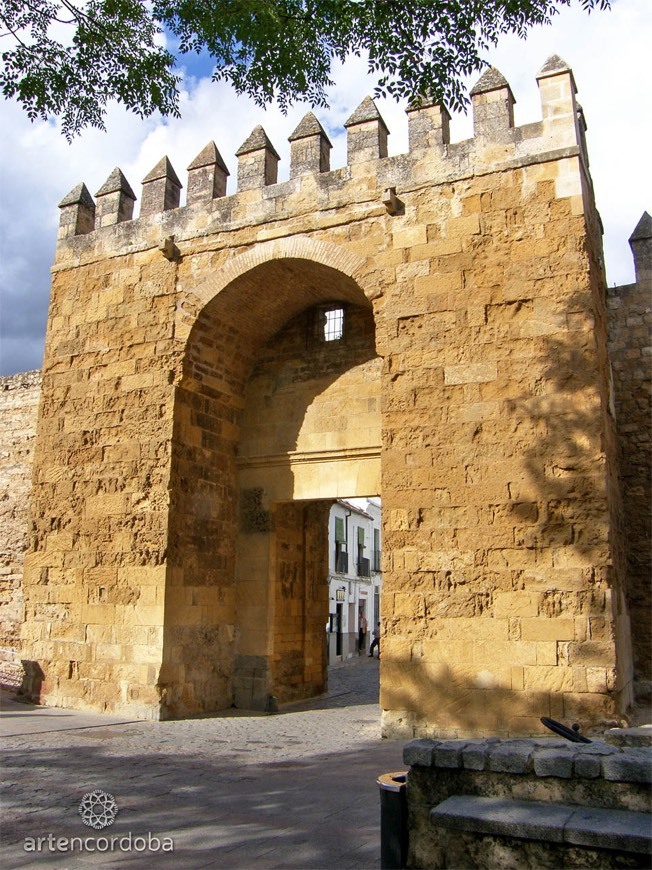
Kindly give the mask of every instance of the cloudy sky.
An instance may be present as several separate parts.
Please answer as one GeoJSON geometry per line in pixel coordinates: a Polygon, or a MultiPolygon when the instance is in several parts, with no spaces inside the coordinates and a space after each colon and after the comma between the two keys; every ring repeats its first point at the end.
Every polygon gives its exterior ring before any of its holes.
{"type": "MultiPolygon", "coordinates": [[[[289,163],[288,137],[309,106],[297,105],[285,116],[274,110],[263,111],[246,98],[239,98],[226,86],[188,75],[184,82],[181,120],[140,120],[116,107],[109,112],[106,133],[90,130],[69,145],[52,122],[31,124],[14,103],[0,102],[0,376],[30,370],[41,366],[49,293],[49,270],[53,257],[58,219],[57,203],[81,180],[94,195],[115,166],[120,166],[137,194],[143,177],[166,153],[183,182],[186,167],[210,139],[214,140],[231,172],[228,194],[234,192],[237,163],[234,154],[256,124],[261,123],[280,155],[279,180],[287,179],[289,163]]],[[[652,212],[652,162],[649,157],[652,137],[649,52],[652,41],[652,0],[613,0],[613,10],[588,15],[579,8],[564,9],[551,27],[535,29],[526,41],[506,37],[487,59],[507,77],[516,98],[515,121],[517,125],[540,119],[540,105],[535,75],[548,57],[556,52],[572,67],[588,125],[587,140],[597,201],[605,229],[604,246],[609,285],[632,282],[633,266],[627,240],[644,210],[652,212]]],[[[343,122],[373,88],[362,62],[355,59],[335,71],[336,85],[329,94],[330,109],[316,111],[334,146],[330,161],[333,169],[346,164],[343,122]]],[[[407,151],[407,124],[403,106],[390,101],[376,101],[390,131],[390,155],[407,151]]],[[[470,116],[454,116],[450,138],[460,140],[473,135],[470,116]]]]}

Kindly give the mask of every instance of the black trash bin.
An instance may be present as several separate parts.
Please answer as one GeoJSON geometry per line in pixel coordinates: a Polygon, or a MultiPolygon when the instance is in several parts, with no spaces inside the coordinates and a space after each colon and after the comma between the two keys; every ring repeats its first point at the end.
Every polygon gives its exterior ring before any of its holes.
{"type": "Polygon", "coordinates": [[[407,819],[407,796],[406,792],[407,772],[386,773],[377,778],[380,791],[381,852],[380,859],[381,870],[401,870],[406,867],[407,861],[408,836],[407,819]]]}

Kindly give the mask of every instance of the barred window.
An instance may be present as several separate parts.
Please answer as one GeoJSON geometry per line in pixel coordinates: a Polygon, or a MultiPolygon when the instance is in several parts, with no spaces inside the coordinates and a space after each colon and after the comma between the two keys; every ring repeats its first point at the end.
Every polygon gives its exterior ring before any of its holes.
{"type": "Polygon", "coordinates": [[[313,311],[312,326],[312,336],[315,341],[319,343],[338,341],[342,339],[344,335],[344,306],[336,304],[317,306],[313,311]]]}

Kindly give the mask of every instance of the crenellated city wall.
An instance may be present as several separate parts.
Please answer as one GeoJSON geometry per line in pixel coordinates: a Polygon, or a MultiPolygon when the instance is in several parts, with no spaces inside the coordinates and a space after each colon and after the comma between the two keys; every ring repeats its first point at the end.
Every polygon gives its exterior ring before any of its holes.
{"type": "Polygon", "coordinates": [[[366,98],[347,122],[347,165],[330,170],[328,136],[310,112],[292,133],[289,181],[277,182],[278,152],[258,126],[237,151],[237,192],[226,196],[226,165],[213,142],[188,166],[186,204],[181,207],[181,182],[167,156],[143,180],[138,217],[134,218],[135,193],[117,167],[93,198],[82,183],[64,198],[55,260],[34,465],[31,542],[25,558],[22,658],[33,663],[24,691],[46,703],[159,717],[219,710],[243,699],[254,708],[315,693],[323,681],[325,644],[316,628],[329,609],[317,579],[324,556],[320,522],[329,499],[381,495],[384,551],[381,701],[385,733],[428,737],[537,733],[542,715],[578,720],[586,729],[618,720],[632,699],[632,665],[622,513],[607,342],[606,294],[600,235],[574,78],[566,63],[553,56],[539,72],[542,121],[515,127],[512,89],[498,71],[488,70],[472,91],[474,138],[451,144],[446,109],[424,102],[408,111],[409,153],[387,156],[387,128],[372,100],[366,98]],[[343,312],[345,328],[336,342],[315,341],[314,327],[333,306],[343,312]]]}

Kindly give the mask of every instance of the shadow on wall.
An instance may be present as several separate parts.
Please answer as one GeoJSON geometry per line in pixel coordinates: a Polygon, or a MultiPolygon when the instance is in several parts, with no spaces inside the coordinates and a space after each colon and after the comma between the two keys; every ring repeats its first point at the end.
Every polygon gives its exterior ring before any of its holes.
{"type": "MultiPolygon", "coordinates": [[[[391,689],[392,720],[385,736],[393,737],[401,723],[395,711],[405,710],[414,737],[512,737],[522,735],[551,734],[540,722],[541,717],[553,718],[567,725],[578,723],[586,736],[601,736],[607,728],[623,726],[627,720],[614,716],[607,696],[573,691],[573,668],[549,668],[540,680],[539,687],[518,691],[512,688],[514,678],[523,686],[523,672],[529,665],[499,664],[491,670],[477,672],[469,668],[465,676],[445,662],[387,661],[382,662],[382,679],[400,688],[391,689]],[[419,708],[422,719],[417,719],[409,712],[419,708]]],[[[385,707],[381,682],[380,708],[385,707]]],[[[403,729],[401,737],[410,737],[403,729]]]]}
{"type": "MultiPolygon", "coordinates": [[[[502,356],[497,361],[498,379],[480,386],[483,416],[474,422],[467,454],[466,483],[490,489],[465,527],[455,528],[446,553],[444,531],[436,530],[431,572],[419,565],[406,579],[385,619],[387,645],[381,668],[381,707],[386,710],[386,733],[413,729],[415,736],[468,736],[542,733],[541,715],[572,722],[597,730],[619,723],[619,711],[629,704],[632,674],[628,616],[624,603],[624,567],[614,419],[604,400],[608,393],[604,306],[587,292],[554,298],[538,298],[487,306],[487,322],[478,330],[478,340],[496,343],[503,329],[502,356]],[[445,562],[460,556],[461,569],[445,562]]],[[[418,533],[421,516],[414,517],[414,529],[418,533]]]]}
{"type": "Polygon", "coordinates": [[[21,684],[17,690],[18,697],[24,697],[30,699],[33,703],[40,704],[41,688],[45,675],[38,662],[29,660],[21,660],[23,671],[23,676],[21,684]]]}

